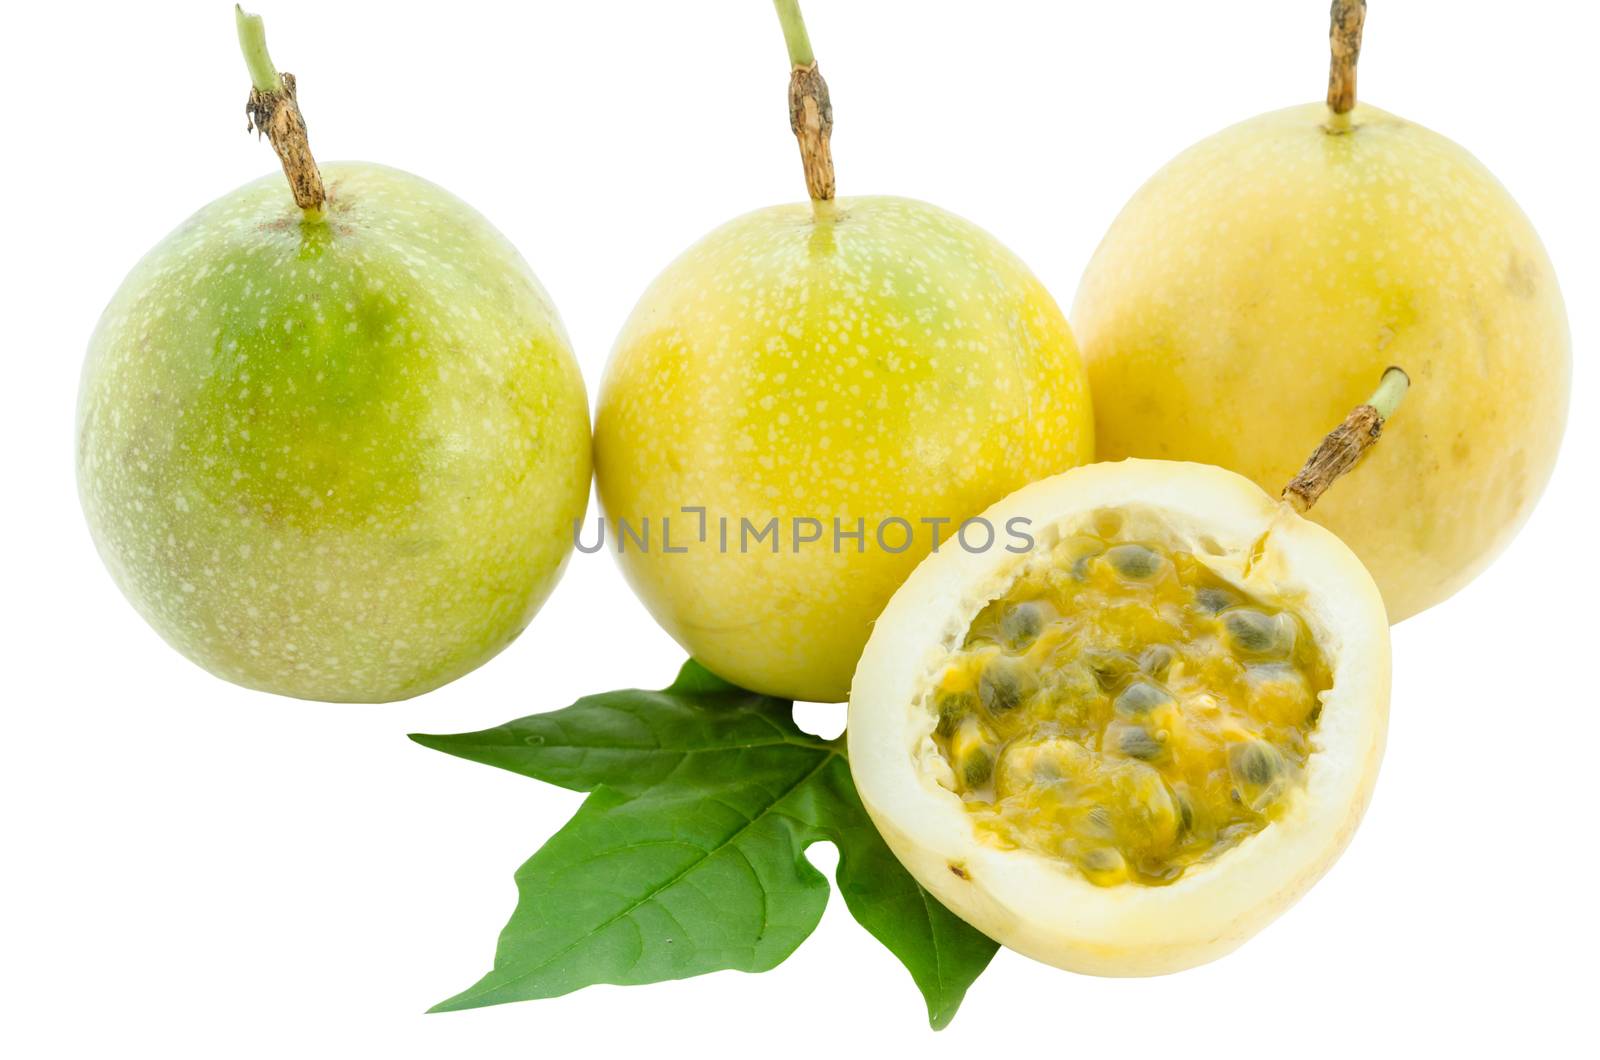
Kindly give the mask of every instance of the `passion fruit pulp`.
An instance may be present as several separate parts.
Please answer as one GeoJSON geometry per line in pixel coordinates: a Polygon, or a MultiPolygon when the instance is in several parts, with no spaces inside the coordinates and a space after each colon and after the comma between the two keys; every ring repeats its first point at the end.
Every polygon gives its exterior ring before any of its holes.
{"type": "Polygon", "coordinates": [[[1035,545],[1028,553],[941,551],[922,563],[883,611],[855,675],[847,730],[852,768],[862,799],[890,846],[925,887],[973,925],[1014,950],[1071,970],[1110,975],[1158,974],[1202,963],[1232,950],[1294,902],[1338,858],[1367,806],[1381,760],[1389,693],[1389,639],[1383,602],[1370,576],[1342,541],[1235,473],[1207,465],[1133,460],[1082,467],[1026,487],[990,508],[985,519],[1027,519],[1035,545]]]}
{"type": "Polygon", "coordinates": [[[1331,686],[1326,661],[1298,614],[1236,589],[1190,551],[1169,551],[1163,541],[1120,543],[1111,535],[1075,534],[1027,567],[1006,592],[981,610],[935,680],[936,744],[950,765],[955,787],[984,835],[999,844],[1066,858],[1095,883],[1171,883],[1191,865],[1215,856],[1258,832],[1285,808],[1287,792],[1302,780],[1320,695],[1331,686]]]}

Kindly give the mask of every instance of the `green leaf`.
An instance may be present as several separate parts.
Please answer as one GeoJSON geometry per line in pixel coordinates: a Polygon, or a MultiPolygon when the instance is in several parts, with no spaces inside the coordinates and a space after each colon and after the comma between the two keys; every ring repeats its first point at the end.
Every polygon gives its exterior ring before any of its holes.
{"type": "Polygon", "coordinates": [[[943,1028],[997,947],[943,908],[899,865],[874,828],[854,788],[841,740],[823,741],[795,727],[791,702],[744,691],[689,661],[671,687],[658,692],[630,690],[585,697],[569,707],[479,732],[447,736],[412,736],[426,746],[591,794],[573,818],[517,872],[519,902],[499,941],[493,971],[435,1011],[554,996],[596,983],[637,984],[725,970],[766,971],[786,958],[813,930],[827,901],[827,883],[803,856],[810,843],[830,839],[840,850],[838,881],[851,913],[906,965],[927,1001],[930,1024],[943,1028]]]}
{"type": "Polygon", "coordinates": [[[793,724],[791,701],[759,695],[726,683],[690,659],[671,686],[663,691],[625,690],[587,696],[568,707],[477,732],[451,735],[412,734],[411,739],[425,746],[578,791],[589,791],[602,784],[635,795],[664,783],[697,784],[708,774],[738,775],[741,757],[776,747],[816,751],[843,749],[802,732],[793,724]]]}
{"type": "Polygon", "coordinates": [[[966,992],[993,957],[999,945],[945,908],[908,873],[885,843],[861,803],[846,763],[839,761],[837,773],[821,777],[831,801],[827,811],[829,836],[840,851],[837,882],[853,917],[894,954],[907,967],[926,1002],[931,1027],[942,1030],[952,1020],[966,992]]]}

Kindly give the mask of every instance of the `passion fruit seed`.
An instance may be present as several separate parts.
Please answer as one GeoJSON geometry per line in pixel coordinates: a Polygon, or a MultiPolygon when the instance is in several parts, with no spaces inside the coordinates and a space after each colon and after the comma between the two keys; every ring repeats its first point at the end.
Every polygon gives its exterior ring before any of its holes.
{"type": "Polygon", "coordinates": [[[984,747],[970,754],[962,768],[962,779],[967,788],[976,788],[987,784],[992,775],[994,763],[993,754],[984,747]]]}
{"type": "Polygon", "coordinates": [[[1194,807],[1192,801],[1184,788],[1180,786],[1174,793],[1174,801],[1176,805],[1178,814],[1178,830],[1180,837],[1190,831],[1194,824],[1194,807]]]}
{"type": "Polygon", "coordinates": [[[1118,748],[1122,754],[1138,759],[1147,761],[1159,758],[1165,751],[1165,731],[1154,732],[1142,726],[1134,726],[1123,729],[1118,735],[1118,748]]]}
{"type": "Polygon", "coordinates": [[[1246,667],[1245,680],[1249,690],[1253,714],[1265,720],[1299,726],[1304,722],[1316,706],[1316,698],[1304,674],[1290,665],[1283,663],[1266,663],[1246,667]]]}
{"type": "Polygon", "coordinates": [[[1032,672],[1019,660],[1005,657],[996,657],[990,661],[983,671],[978,683],[978,695],[985,709],[992,715],[1004,714],[1016,709],[1037,687],[1037,681],[1032,672]]]}
{"type": "Polygon", "coordinates": [[[1082,651],[1080,656],[1102,689],[1110,691],[1117,687],[1131,674],[1139,670],[1137,660],[1126,652],[1093,648],[1087,648],[1082,651]]]}
{"type": "Polygon", "coordinates": [[[1137,544],[1125,544],[1113,547],[1106,552],[1106,558],[1119,575],[1129,580],[1145,580],[1154,576],[1163,566],[1163,557],[1153,549],[1137,544]]]}
{"type": "Polygon", "coordinates": [[[1239,654],[1249,656],[1284,655],[1292,650],[1297,636],[1293,617],[1286,614],[1268,614],[1253,608],[1234,608],[1223,613],[1222,620],[1231,647],[1239,654]]]}
{"type": "Polygon", "coordinates": [[[1174,703],[1174,698],[1165,688],[1151,681],[1141,679],[1134,682],[1115,699],[1114,707],[1118,714],[1133,716],[1143,715],[1156,709],[1174,703]]]}
{"type": "Polygon", "coordinates": [[[1139,656],[1138,665],[1140,670],[1158,680],[1162,679],[1176,658],[1176,652],[1170,646],[1163,644],[1155,644],[1145,649],[1139,656]]]}
{"type": "Polygon", "coordinates": [[[1001,754],[995,774],[995,791],[1002,797],[1025,792],[1037,785],[1050,786],[1081,779],[1084,769],[1092,768],[1093,758],[1085,748],[1064,737],[1047,736],[1041,738],[1013,741],[1001,754]]]}
{"type": "Polygon", "coordinates": [[[1013,650],[1020,650],[1031,644],[1037,637],[1043,627],[1044,617],[1040,604],[1032,602],[1015,605],[1007,609],[1001,623],[1001,633],[1006,646],[1013,650]]]}
{"type": "Polygon", "coordinates": [[[961,721],[977,707],[976,697],[970,692],[964,691],[955,693],[947,693],[940,697],[938,707],[939,719],[936,730],[942,736],[948,737],[953,735],[961,721]]]}
{"type": "Polygon", "coordinates": [[[1229,769],[1236,785],[1235,793],[1244,804],[1257,811],[1265,809],[1280,793],[1282,785],[1283,760],[1278,750],[1263,740],[1256,739],[1234,746],[1229,752],[1229,769]]]}
{"type": "MultiPolygon", "coordinates": [[[[1318,694],[1331,686],[1327,665],[1291,610],[1228,585],[1195,555],[1139,542],[1095,541],[1075,550],[1101,557],[1082,580],[1025,568],[1008,593],[989,604],[939,672],[938,688],[977,691],[936,697],[934,739],[951,764],[957,790],[985,839],[1063,858],[1094,884],[1166,884],[1266,826],[1303,770],[1318,694]],[[1174,618],[1153,627],[1148,617],[1156,611],[1174,618]],[[1043,640],[1049,652],[1020,650],[1043,640]]],[[[1079,563],[1044,555],[1033,565],[1079,563]]]]}
{"type": "Polygon", "coordinates": [[[1097,884],[1106,885],[1121,882],[1127,878],[1127,867],[1125,857],[1115,848],[1102,847],[1088,851],[1079,861],[1080,868],[1087,877],[1097,884]]]}
{"type": "Polygon", "coordinates": [[[994,735],[978,717],[970,715],[957,724],[955,733],[948,745],[949,759],[957,774],[961,787],[967,790],[979,788],[987,784],[993,772],[994,758],[994,735]]]}
{"type": "Polygon", "coordinates": [[[1257,786],[1267,785],[1276,777],[1279,769],[1277,754],[1270,746],[1258,740],[1235,748],[1235,752],[1231,757],[1231,763],[1244,782],[1257,786]]]}

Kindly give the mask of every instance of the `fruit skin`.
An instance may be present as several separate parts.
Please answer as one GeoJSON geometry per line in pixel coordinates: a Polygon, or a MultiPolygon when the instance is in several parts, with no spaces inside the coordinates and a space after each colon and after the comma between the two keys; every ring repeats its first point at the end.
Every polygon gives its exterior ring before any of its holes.
{"type": "Polygon", "coordinates": [[[556,312],[524,261],[482,217],[445,191],[407,173],[363,163],[335,163],[322,169],[331,192],[326,224],[304,223],[279,174],[250,183],[200,210],[141,260],[109,304],[90,342],[79,399],[77,462],[81,500],[97,547],[124,594],[165,639],[207,670],[241,685],[314,700],[379,701],[405,698],[444,684],[493,656],[525,626],[558,578],[586,503],[590,474],[587,405],[578,369],[556,312]]]}
{"type": "Polygon", "coordinates": [[[1466,584],[1503,548],[1533,508],[1552,469],[1564,425],[1570,380],[1570,338],[1556,277],[1536,233],[1505,190],[1468,152],[1432,132],[1371,107],[1357,106],[1346,134],[1326,132],[1327,108],[1318,104],[1269,113],[1223,131],[1174,159],[1136,194],[1113,224],[1086,270],[1071,314],[1095,392],[1099,457],[1136,456],[1191,460],[1229,467],[1274,492],[1291,476],[1324,433],[1365,397],[1386,365],[1399,364],[1413,380],[1403,407],[1386,428],[1383,441],[1310,514],[1349,543],[1376,578],[1395,622],[1438,603],[1466,584]]]}
{"type": "Polygon", "coordinates": [[[1334,682],[1323,701],[1303,782],[1280,817],[1240,845],[1190,869],[1169,886],[1095,885],[1051,857],[983,842],[961,800],[939,777],[950,768],[932,738],[937,713],[922,698],[936,668],[985,603],[1006,591],[1025,556],[944,550],[921,563],[881,614],[855,674],[846,733],[852,773],[863,802],[889,846],[912,874],[947,907],[1005,946],[1067,970],[1107,976],[1160,975],[1204,963],[1230,952],[1295,902],[1332,865],[1347,844],[1371,799],[1386,737],[1390,683],[1389,623],[1377,587],[1351,551],[1334,535],[1270,498],[1247,479],[1217,467],[1178,462],[1131,460],[1089,465],[1025,486],[984,513],[991,521],[1027,516],[1041,548],[1092,523],[1099,510],[1127,511],[1131,537],[1152,539],[1160,526],[1222,576],[1252,595],[1290,599],[1326,654],[1334,682]]]}
{"type": "MultiPolygon", "coordinates": [[[[658,621],[698,660],[725,679],[766,694],[813,701],[841,701],[872,620],[933,539],[924,517],[965,518],[1027,481],[1092,458],[1092,424],[1088,389],[1070,329],[1054,301],[1023,264],[983,230],[928,204],[897,198],[871,197],[760,209],[714,231],[667,268],[641,299],[619,337],[602,386],[596,418],[596,474],[602,506],[612,520],[672,517],[673,547],[689,546],[686,555],[628,548],[619,555],[626,576],[658,621]],[[739,553],[740,518],[759,528],[776,515],[787,540],[776,556],[765,545],[739,553]],[[891,516],[909,520],[916,533],[915,545],[898,554],[879,548],[875,529],[891,516]],[[790,549],[790,519],[822,520],[826,536],[820,545],[790,549]],[[848,531],[865,518],[865,552],[847,540],[837,555],[831,547],[834,518],[848,531]],[[709,541],[693,541],[698,518],[678,513],[685,506],[705,506],[709,541]],[[719,553],[719,518],[729,517],[735,545],[719,553]]],[[[905,534],[891,525],[885,541],[897,548],[905,534]]]]}

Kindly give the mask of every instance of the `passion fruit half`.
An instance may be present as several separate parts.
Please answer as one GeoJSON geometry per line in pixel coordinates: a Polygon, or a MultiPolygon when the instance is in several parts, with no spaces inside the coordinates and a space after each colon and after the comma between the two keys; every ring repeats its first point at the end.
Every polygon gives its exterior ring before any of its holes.
{"type": "Polygon", "coordinates": [[[1028,525],[1033,547],[1025,551],[943,549],[921,563],[881,614],[855,674],[849,710],[849,757],[862,801],[901,862],[945,905],[1004,945],[1060,968],[1101,975],[1158,975],[1206,962],[1233,950],[1303,895],[1343,851],[1369,802],[1384,747],[1390,686],[1390,643],[1384,603],[1369,573],[1339,538],[1238,474],[1209,465],[1136,459],[1081,467],[1025,487],[991,507],[983,517],[996,525],[1028,525]]]}

